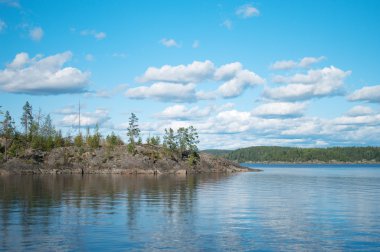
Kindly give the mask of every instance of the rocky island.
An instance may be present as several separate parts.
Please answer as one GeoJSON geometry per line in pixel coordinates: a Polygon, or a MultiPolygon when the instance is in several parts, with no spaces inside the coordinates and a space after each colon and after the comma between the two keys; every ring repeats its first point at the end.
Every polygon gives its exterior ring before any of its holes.
{"type": "Polygon", "coordinates": [[[7,174],[98,174],[102,173],[125,174],[180,174],[211,173],[226,173],[239,172],[258,171],[260,170],[247,168],[241,166],[237,163],[205,153],[200,153],[199,158],[196,163],[190,163],[188,158],[185,154],[180,158],[176,155],[165,150],[164,148],[148,144],[136,145],[135,153],[129,153],[127,145],[117,146],[112,150],[100,147],[95,149],[78,147],[73,146],[56,148],[49,151],[28,150],[23,156],[12,158],[1,164],[0,165],[0,174],[4,175],[7,174]]]}
{"type": "Polygon", "coordinates": [[[154,136],[148,135],[143,142],[137,116],[132,112],[129,120],[129,124],[126,130],[127,142],[113,132],[104,137],[101,133],[97,124],[91,129],[88,125],[86,129],[86,134],[82,135],[80,120],[80,109],[78,115],[78,122],[77,133],[74,137],[69,134],[63,138],[61,130],[57,130],[53,124],[50,115],[43,117],[40,111],[37,115],[32,113],[32,107],[27,101],[23,108],[23,114],[21,118],[21,124],[24,130],[23,132],[18,130],[13,119],[8,111],[5,112],[0,127],[0,174],[94,174],[105,173],[128,174],[184,174],[207,173],[223,173],[253,171],[257,170],[243,167],[236,163],[223,158],[199,152],[197,144],[199,143],[197,130],[192,126],[179,128],[175,131],[171,128],[166,129],[161,139],[159,135],[154,136]]]}

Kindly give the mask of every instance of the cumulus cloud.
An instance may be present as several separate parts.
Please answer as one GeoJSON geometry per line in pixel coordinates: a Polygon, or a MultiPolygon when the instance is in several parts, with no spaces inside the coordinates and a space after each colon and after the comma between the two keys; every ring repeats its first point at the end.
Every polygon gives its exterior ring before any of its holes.
{"type": "Polygon", "coordinates": [[[281,83],[287,83],[287,85],[275,88],[267,88],[264,90],[263,97],[276,100],[304,100],[316,97],[332,96],[341,93],[345,78],[351,74],[351,71],[344,71],[333,66],[329,67],[326,67],[322,69],[310,70],[305,74],[296,74],[292,76],[279,76],[275,77],[275,81],[281,83]]]}
{"type": "MultiPolygon", "coordinates": [[[[201,141],[200,148],[236,148],[255,145],[278,145],[311,147],[316,146],[369,145],[373,144],[377,145],[380,140],[380,114],[376,113],[366,115],[342,116],[335,118],[320,118],[303,115],[303,111],[306,105],[305,103],[270,103],[260,105],[251,111],[242,111],[235,109],[230,105],[220,108],[223,106],[189,107],[177,104],[164,109],[161,113],[157,114],[154,121],[141,123],[142,131],[157,134],[162,134],[165,128],[171,127],[175,129],[192,125],[198,129],[201,141]]],[[[126,122],[123,127],[127,126],[126,122]]]]}
{"type": "MultiPolygon", "coordinates": [[[[109,111],[105,109],[96,109],[95,112],[85,112],[81,113],[80,120],[81,126],[84,127],[94,127],[97,125],[101,126],[108,122],[111,119],[109,115],[109,111]]],[[[79,123],[79,116],[77,112],[73,112],[75,113],[69,114],[69,113],[64,115],[62,119],[59,121],[59,125],[63,126],[64,127],[78,127],[79,123]]]]}
{"type": "Polygon", "coordinates": [[[374,113],[375,111],[371,108],[367,106],[358,105],[350,109],[346,114],[349,116],[356,116],[369,115],[374,113]]]}
{"type": "Polygon", "coordinates": [[[5,22],[4,21],[0,19],[0,32],[4,31],[7,26],[5,22]]]}
{"type": "Polygon", "coordinates": [[[156,81],[161,82],[179,82],[183,83],[192,82],[198,82],[209,79],[213,74],[215,69],[214,65],[211,61],[207,60],[203,62],[197,61],[187,65],[181,65],[183,64],[177,66],[165,65],[160,68],[153,67],[149,67],[142,76],[137,78],[137,81],[142,82],[156,81]]]}
{"type": "Polygon", "coordinates": [[[348,96],[348,99],[351,101],[362,101],[373,102],[377,103],[380,102],[380,85],[377,85],[373,86],[366,86],[353,92],[352,94],[348,96]]]}
{"type": "Polygon", "coordinates": [[[216,106],[215,105],[203,107],[196,106],[192,107],[187,107],[181,104],[176,104],[172,106],[167,107],[161,112],[156,114],[155,117],[161,120],[166,119],[183,121],[190,120],[197,120],[204,119],[216,113],[223,111],[228,110],[234,107],[234,103],[227,103],[222,105],[216,106]]]}
{"type": "Polygon", "coordinates": [[[193,102],[196,98],[195,84],[190,83],[188,84],[183,84],[163,82],[157,82],[148,87],[144,86],[133,88],[128,89],[125,95],[130,98],[135,99],[153,99],[163,101],[186,102],[193,102]]]}
{"type": "Polygon", "coordinates": [[[305,57],[298,61],[288,60],[276,61],[276,62],[272,64],[270,68],[274,70],[287,70],[295,68],[306,68],[314,64],[326,59],[326,57],[322,56],[317,58],[315,57],[305,57]]]}
{"type": "Polygon", "coordinates": [[[93,29],[86,29],[81,31],[80,30],[80,35],[85,36],[91,36],[98,40],[100,40],[105,39],[107,35],[106,34],[105,32],[99,32],[93,29]]]}
{"type": "Polygon", "coordinates": [[[208,116],[216,109],[210,106],[204,108],[200,108],[197,106],[189,108],[183,105],[179,105],[177,104],[166,108],[161,112],[157,114],[156,115],[157,118],[164,119],[170,119],[183,120],[196,119],[203,118],[208,116]]]}
{"type": "Polygon", "coordinates": [[[180,47],[180,46],[174,39],[170,39],[164,38],[160,40],[160,43],[166,47],[180,47]]]}
{"type": "Polygon", "coordinates": [[[231,63],[223,65],[217,69],[216,70],[214,74],[215,79],[218,80],[224,80],[233,78],[235,75],[243,69],[243,65],[239,62],[233,62],[235,63],[231,63]]]}
{"type": "MultiPolygon", "coordinates": [[[[197,61],[187,65],[181,65],[175,66],[165,65],[160,68],[153,67],[149,67],[141,77],[136,78],[137,81],[142,82],[148,82],[152,81],[157,82],[170,82],[183,85],[191,83],[194,85],[202,82],[211,81],[223,82],[218,89],[213,91],[198,91],[195,96],[190,96],[199,99],[214,99],[220,96],[224,98],[231,98],[236,97],[243,93],[248,87],[251,87],[265,83],[265,80],[255,73],[243,68],[243,66],[240,62],[236,62],[220,66],[219,68],[215,67],[214,63],[208,60],[203,62],[197,61]]],[[[148,87],[140,87],[132,90],[146,91],[148,87]]],[[[146,97],[148,96],[141,96],[141,98],[146,97]]],[[[164,92],[160,95],[164,96],[164,92]]]]}
{"type": "Polygon", "coordinates": [[[246,5],[245,5],[238,7],[236,11],[236,15],[243,18],[248,18],[256,16],[259,16],[260,14],[259,10],[251,5],[252,4],[248,4],[246,5]]]}
{"type": "Polygon", "coordinates": [[[232,21],[228,19],[224,20],[221,24],[221,26],[225,27],[226,29],[231,30],[233,26],[232,23],[232,21]]]}
{"type": "Polygon", "coordinates": [[[265,80],[256,74],[250,71],[246,70],[242,70],[237,72],[235,76],[231,79],[222,84],[218,89],[218,90],[224,98],[231,98],[236,97],[243,93],[243,91],[249,87],[249,86],[253,86],[263,84],[265,83],[265,80]]]}
{"type": "Polygon", "coordinates": [[[84,91],[87,85],[90,73],[82,71],[76,68],[70,67],[64,67],[64,64],[72,58],[72,53],[68,51],[67,52],[61,53],[43,58],[40,54],[31,59],[27,53],[21,53],[17,54],[12,62],[6,66],[6,68],[0,71],[0,89],[6,92],[15,93],[23,93],[35,95],[53,95],[67,93],[79,93],[84,91]]]}
{"type": "Polygon", "coordinates": [[[295,102],[297,103],[283,102],[270,102],[272,103],[267,103],[260,105],[252,110],[252,115],[262,117],[298,117],[302,116],[306,107],[306,103],[301,103],[295,102]]]}
{"type": "Polygon", "coordinates": [[[29,37],[33,40],[36,41],[40,41],[42,38],[44,34],[44,32],[42,28],[40,27],[35,27],[31,29],[30,29],[29,33],[29,37]]]}

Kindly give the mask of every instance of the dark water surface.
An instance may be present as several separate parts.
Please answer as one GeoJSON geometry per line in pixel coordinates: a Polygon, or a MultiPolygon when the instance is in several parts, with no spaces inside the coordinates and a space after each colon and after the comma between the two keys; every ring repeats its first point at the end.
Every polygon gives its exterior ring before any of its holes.
{"type": "Polygon", "coordinates": [[[83,250],[88,251],[153,251],[158,250],[189,251],[250,251],[254,250],[275,251],[339,251],[346,250],[369,251],[380,251],[380,165],[251,165],[265,169],[263,173],[246,173],[230,175],[190,176],[160,176],[86,175],[0,176],[0,250],[63,251],[83,250]]]}

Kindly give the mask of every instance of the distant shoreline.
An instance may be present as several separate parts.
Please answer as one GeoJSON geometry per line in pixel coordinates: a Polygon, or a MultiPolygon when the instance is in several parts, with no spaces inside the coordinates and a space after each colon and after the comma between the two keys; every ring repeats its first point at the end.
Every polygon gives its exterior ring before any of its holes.
{"type": "MultiPolygon", "coordinates": [[[[259,162],[253,161],[247,161],[245,162],[238,162],[241,164],[283,164],[321,164],[319,165],[328,164],[334,164],[338,165],[347,164],[351,165],[358,164],[376,164],[380,165],[380,162],[363,161],[361,162],[346,162],[332,161],[328,162],[320,161],[302,162],[293,162],[275,161],[263,161],[259,162]]],[[[237,162],[236,160],[235,162],[237,162]]]]}

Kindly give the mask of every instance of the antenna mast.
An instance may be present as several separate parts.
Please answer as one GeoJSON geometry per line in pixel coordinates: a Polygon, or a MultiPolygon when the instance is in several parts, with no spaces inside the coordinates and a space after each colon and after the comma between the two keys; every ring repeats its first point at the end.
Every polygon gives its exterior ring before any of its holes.
{"type": "Polygon", "coordinates": [[[81,110],[80,112],[81,108],[80,101],[79,99],[79,107],[78,105],[79,111],[79,126],[78,124],[79,128],[79,136],[81,133],[81,110]]]}

